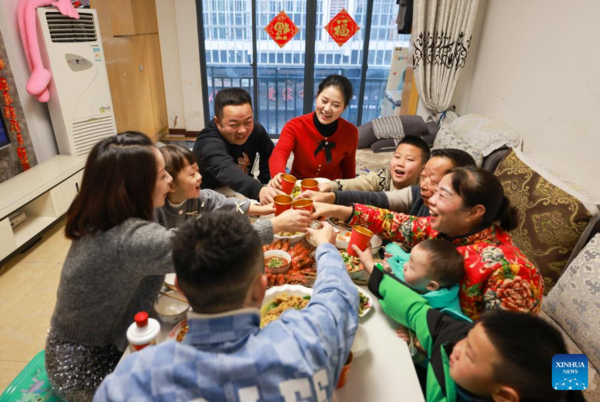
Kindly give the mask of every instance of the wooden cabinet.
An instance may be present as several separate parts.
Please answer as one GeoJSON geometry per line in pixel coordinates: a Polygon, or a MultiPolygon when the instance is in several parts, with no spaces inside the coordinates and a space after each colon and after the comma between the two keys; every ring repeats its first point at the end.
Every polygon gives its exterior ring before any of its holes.
{"type": "Polygon", "coordinates": [[[4,263],[10,256],[36,242],[40,235],[60,219],[67,211],[80,188],[83,175],[83,170],[87,155],[78,157],[63,155],[58,155],[16,176],[0,185],[0,192],[3,196],[0,200],[0,264],[4,263]],[[15,228],[11,227],[9,217],[13,212],[23,212],[27,218],[15,228]]]}
{"type": "Polygon", "coordinates": [[[140,131],[157,141],[168,132],[168,122],[159,38],[155,3],[145,0],[93,0],[91,6],[97,10],[101,30],[118,132],[140,131]]]}
{"type": "Polygon", "coordinates": [[[126,36],[148,34],[154,34],[158,33],[158,27],[155,2],[146,0],[108,0],[110,12],[110,16],[113,34],[115,36],[126,36]]]}

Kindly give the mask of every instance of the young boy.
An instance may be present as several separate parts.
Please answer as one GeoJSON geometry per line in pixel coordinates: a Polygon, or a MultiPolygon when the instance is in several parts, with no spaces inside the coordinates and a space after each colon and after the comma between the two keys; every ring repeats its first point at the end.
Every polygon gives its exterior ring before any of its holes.
{"type": "MultiPolygon", "coordinates": [[[[415,332],[429,358],[425,394],[427,402],[448,401],[504,401],[508,402],[529,401],[561,401],[566,393],[552,389],[552,359],[554,355],[567,353],[564,341],[556,329],[540,318],[525,314],[500,310],[488,310],[477,323],[462,321],[432,308],[427,300],[394,277],[380,269],[373,269],[369,282],[369,289],[378,298],[385,313],[396,321],[415,332]]],[[[358,250],[359,255],[364,254],[358,250]]]]}
{"type": "Polygon", "coordinates": [[[246,218],[238,214],[217,211],[185,224],[177,231],[173,247],[173,260],[180,287],[187,297],[193,310],[188,315],[189,330],[183,342],[167,342],[147,348],[124,359],[114,372],[105,379],[95,396],[95,401],[147,400],[182,401],[206,401],[249,400],[272,401],[295,400],[295,395],[302,395],[303,400],[318,401],[331,400],[341,370],[349,354],[358,324],[358,293],[335,246],[332,227],[326,224],[322,230],[308,230],[316,243],[317,277],[310,302],[305,309],[285,312],[283,316],[260,329],[260,311],[266,288],[263,253],[258,236],[246,218]]]}
{"type": "Polygon", "coordinates": [[[335,191],[346,191],[350,190],[361,191],[389,191],[398,190],[416,184],[423,167],[430,157],[430,149],[423,139],[417,136],[405,136],[399,143],[390,162],[389,167],[383,168],[358,177],[353,179],[337,180],[319,186],[319,190],[324,192],[335,191]]]}
{"type": "MultiPolygon", "coordinates": [[[[430,239],[417,244],[410,253],[395,254],[384,260],[383,269],[389,271],[409,287],[424,298],[431,307],[451,315],[459,320],[471,321],[461,310],[458,294],[460,289],[458,284],[464,275],[464,259],[453,244],[444,240],[430,239]]],[[[398,335],[408,343],[414,363],[423,365],[427,361],[414,345],[414,332],[402,328],[397,331],[398,335]]],[[[372,256],[363,254],[361,261],[364,266],[373,266],[372,256]]],[[[396,295],[388,293],[384,300],[390,304],[396,295]]]]}
{"type": "MultiPolygon", "coordinates": [[[[242,214],[259,215],[265,215],[275,212],[272,205],[259,205],[253,204],[247,199],[229,198],[211,189],[200,189],[202,181],[194,153],[187,148],[177,145],[166,145],[159,149],[165,160],[165,170],[172,176],[173,180],[164,206],[156,209],[154,215],[154,220],[168,229],[179,228],[186,220],[197,219],[203,213],[218,210],[231,210],[242,214]]],[[[273,233],[303,231],[310,223],[309,214],[304,211],[294,210],[289,210],[278,216],[268,220],[258,220],[254,225],[264,245],[273,242],[273,233]]]]}

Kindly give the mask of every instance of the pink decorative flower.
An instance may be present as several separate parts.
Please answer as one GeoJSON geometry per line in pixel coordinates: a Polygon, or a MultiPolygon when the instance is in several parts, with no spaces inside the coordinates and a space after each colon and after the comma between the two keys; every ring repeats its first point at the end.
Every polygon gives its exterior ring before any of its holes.
{"type": "Polygon", "coordinates": [[[512,279],[505,279],[500,287],[497,291],[497,295],[501,302],[501,306],[503,309],[523,312],[530,312],[534,304],[533,295],[530,282],[523,280],[520,276],[516,276],[512,279]]]}

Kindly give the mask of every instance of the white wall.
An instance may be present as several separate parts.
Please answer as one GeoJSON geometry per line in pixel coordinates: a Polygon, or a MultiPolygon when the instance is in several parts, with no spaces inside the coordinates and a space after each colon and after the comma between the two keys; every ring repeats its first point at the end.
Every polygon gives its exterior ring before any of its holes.
{"type": "Polygon", "coordinates": [[[471,75],[464,74],[462,79],[468,81],[465,88],[455,94],[454,104],[459,105],[458,114],[479,113],[498,120],[519,131],[524,136],[524,151],[576,183],[600,196],[600,182],[597,178],[600,168],[600,67],[600,53],[597,40],[600,35],[600,26],[597,21],[600,10],[600,2],[593,0],[580,0],[574,3],[555,0],[489,0],[486,9],[474,67],[471,75]]]}
{"type": "Polygon", "coordinates": [[[165,84],[165,93],[167,101],[167,109],[169,117],[169,128],[181,128],[190,131],[201,131],[204,127],[204,116],[202,94],[202,82],[200,72],[200,51],[198,45],[198,21],[196,15],[196,0],[156,0],[156,9],[158,17],[158,26],[165,84]],[[177,124],[174,123],[177,116],[177,124]]]}
{"type": "Polygon", "coordinates": [[[14,77],[23,111],[37,159],[40,163],[58,154],[58,150],[47,106],[37,101],[37,99],[26,92],[26,83],[29,76],[29,71],[20,39],[16,16],[17,0],[1,0],[0,5],[0,28],[14,77]]]}
{"type": "Polygon", "coordinates": [[[159,34],[165,91],[169,128],[175,128],[180,129],[186,127],[185,112],[183,97],[182,82],[178,36],[177,27],[175,0],[156,0],[159,34]]]}
{"type": "Polygon", "coordinates": [[[176,0],[176,7],[177,31],[178,32],[183,94],[185,108],[186,124],[187,131],[198,131],[204,128],[203,98],[202,93],[200,63],[198,35],[198,27],[195,0],[176,0]]]}
{"type": "Polygon", "coordinates": [[[156,0],[163,67],[165,81],[166,97],[170,128],[184,128],[188,131],[199,131],[204,128],[203,102],[201,81],[197,18],[195,0],[156,0]],[[176,127],[174,125],[174,116],[179,116],[176,127]]]}

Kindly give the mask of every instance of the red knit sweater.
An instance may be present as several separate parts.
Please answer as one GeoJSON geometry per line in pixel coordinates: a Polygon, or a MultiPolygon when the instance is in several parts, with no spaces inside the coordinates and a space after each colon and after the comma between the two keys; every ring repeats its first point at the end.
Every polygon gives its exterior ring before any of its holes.
{"type": "Polygon", "coordinates": [[[356,177],[355,166],[355,159],[358,142],[358,129],[351,123],[339,117],[338,127],[334,134],[327,138],[323,137],[317,130],[313,122],[314,112],[292,119],[285,125],[269,160],[270,172],[272,177],[279,173],[285,172],[286,164],[292,152],[295,154],[291,172],[298,179],[322,177],[332,180],[354,178],[356,177]],[[327,164],[325,150],[321,150],[315,158],[314,154],[320,142],[325,139],[336,144],[331,151],[332,157],[331,163],[327,164]]]}

